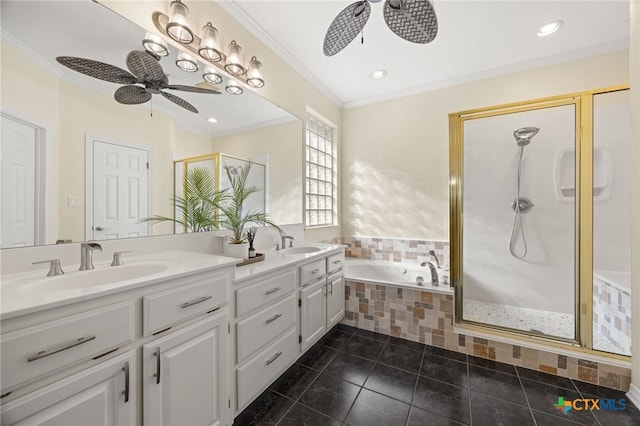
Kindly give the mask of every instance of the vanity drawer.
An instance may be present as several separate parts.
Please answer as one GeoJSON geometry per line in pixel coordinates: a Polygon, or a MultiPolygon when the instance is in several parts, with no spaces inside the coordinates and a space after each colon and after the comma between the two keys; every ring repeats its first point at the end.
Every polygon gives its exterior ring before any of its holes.
{"type": "Polygon", "coordinates": [[[285,295],[296,288],[296,274],[295,270],[288,270],[288,271],[248,286],[241,288],[236,291],[236,317],[238,318],[285,295]]]}
{"type": "Polygon", "coordinates": [[[227,300],[227,275],[215,275],[201,278],[191,283],[143,297],[143,311],[144,315],[143,326],[143,334],[147,336],[184,320],[211,310],[225,304],[227,300]]]}
{"type": "Polygon", "coordinates": [[[344,268],[345,264],[345,255],[344,251],[327,257],[327,273],[331,273],[340,269],[344,268]]]}
{"type": "Polygon", "coordinates": [[[255,396],[282,373],[299,355],[299,346],[296,329],[292,328],[291,330],[253,358],[247,363],[237,369],[237,408],[241,409],[255,396]]]}
{"type": "Polygon", "coordinates": [[[237,359],[238,363],[244,362],[248,357],[267,344],[291,327],[295,326],[297,317],[296,314],[296,301],[293,293],[290,296],[281,301],[274,304],[243,320],[238,322],[236,326],[237,344],[237,359]]]}
{"type": "Polygon", "coordinates": [[[326,262],[324,258],[319,260],[306,264],[300,267],[300,283],[302,287],[310,283],[315,281],[320,278],[326,274],[326,262]]]}
{"type": "Polygon", "coordinates": [[[134,340],[134,306],[131,300],[35,326],[12,332],[2,336],[1,359],[1,388],[5,390],[13,386],[73,363],[88,360],[95,356],[134,340]]]}

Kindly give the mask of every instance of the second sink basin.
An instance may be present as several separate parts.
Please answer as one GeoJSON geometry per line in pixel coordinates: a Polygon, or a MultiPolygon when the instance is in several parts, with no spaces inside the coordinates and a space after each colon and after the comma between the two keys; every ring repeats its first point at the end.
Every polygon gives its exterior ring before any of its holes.
{"type": "Polygon", "coordinates": [[[294,247],[283,250],[284,255],[285,254],[304,254],[316,252],[321,250],[322,248],[321,247],[313,246],[296,246],[298,247],[294,247]]]}
{"type": "Polygon", "coordinates": [[[103,267],[87,271],[73,271],[59,276],[25,280],[23,284],[18,288],[18,292],[23,293],[46,292],[72,290],[84,288],[91,288],[113,283],[145,277],[167,270],[169,266],[163,263],[133,263],[112,267],[103,267]]]}

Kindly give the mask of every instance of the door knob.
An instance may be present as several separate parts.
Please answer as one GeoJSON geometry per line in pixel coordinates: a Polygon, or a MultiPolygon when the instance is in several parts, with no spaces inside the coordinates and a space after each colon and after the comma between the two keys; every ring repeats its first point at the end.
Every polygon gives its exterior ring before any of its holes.
{"type": "Polygon", "coordinates": [[[95,227],[95,230],[100,231],[104,230],[105,228],[99,225],[95,227]]]}

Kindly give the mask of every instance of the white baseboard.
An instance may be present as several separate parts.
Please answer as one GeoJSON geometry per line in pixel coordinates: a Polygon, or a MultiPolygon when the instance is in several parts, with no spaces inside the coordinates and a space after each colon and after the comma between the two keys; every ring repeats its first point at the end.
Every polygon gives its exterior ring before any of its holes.
{"type": "Polygon", "coordinates": [[[640,388],[632,383],[629,390],[626,394],[627,398],[639,409],[640,409],[640,388]]]}

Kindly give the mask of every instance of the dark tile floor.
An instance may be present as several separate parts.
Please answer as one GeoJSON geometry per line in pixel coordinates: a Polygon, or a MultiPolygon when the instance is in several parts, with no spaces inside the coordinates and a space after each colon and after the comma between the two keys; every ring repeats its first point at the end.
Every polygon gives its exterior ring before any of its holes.
{"type": "Polygon", "coordinates": [[[601,398],[625,399],[625,393],[531,370],[491,361],[345,326],[338,325],[301,358],[235,419],[235,425],[321,426],[326,425],[376,426],[429,425],[517,426],[640,425],[640,412],[628,400],[625,411],[583,411],[569,410],[566,415],[554,407],[560,396],[567,400],[601,398]]]}

